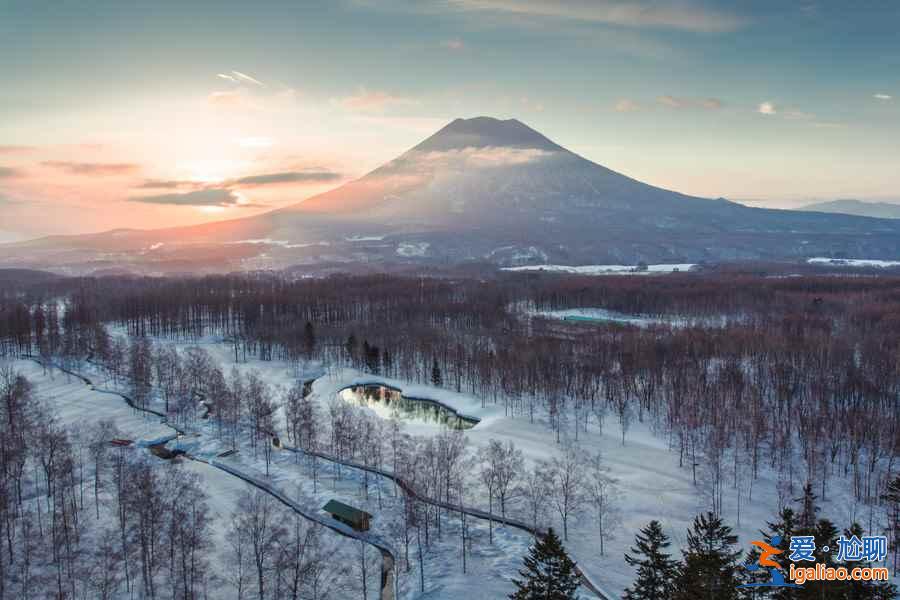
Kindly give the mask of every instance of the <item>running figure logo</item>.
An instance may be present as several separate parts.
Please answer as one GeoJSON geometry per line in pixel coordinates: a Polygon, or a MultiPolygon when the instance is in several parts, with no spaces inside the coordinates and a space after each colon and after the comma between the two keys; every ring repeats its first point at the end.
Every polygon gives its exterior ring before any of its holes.
{"type": "Polygon", "coordinates": [[[773,546],[776,546],[781,543],[781,536],[774,536],[771,541],[773,545],[767,543],[763,541],[752,541],[751,545],[755,546],[760,549],[761,554],[758,560],[758,564],[749,564],[744,566],[750,571],[755,572],[767,568],[771,579],[767,582],[749,583],[737,587],[741,588],[774,587],[779,587],[798,588],[803,586],[790,583],[786,583],[783,574],[781,573],[782,567],[778,562],[774,561],[771,557],[782,553],[783,551],[773,546]]]}

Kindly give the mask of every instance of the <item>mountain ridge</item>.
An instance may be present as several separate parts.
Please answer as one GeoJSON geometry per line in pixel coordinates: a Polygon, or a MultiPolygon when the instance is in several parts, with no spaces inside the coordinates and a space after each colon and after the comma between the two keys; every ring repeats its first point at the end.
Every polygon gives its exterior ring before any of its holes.
{"type": "Polygon", "coordinates": [[[582,264],[763,260],[842,255],[864,258],[900,258],[900,222],[864,217],[749,207],[721,199],[700,198],[649,185],[579,156],[516,119],[475,118],[454,120],[403,154],[359,178],[308,200],[259,215],[187,227],[115,232],[41,240],[2,246],[9,256],[0,265],[44,266],[58,261],[78,271],[118,261],[160,271],[169,268],[219,270],[286,267],[294,264],[457,263],[482,261],[502,266],[539,263],[582,264]]]}
{"type": "Polygon", "coordinates": [[[900,219],[900,204],[888,202],[872,202],[853,199],[836,199],[836,200],[817,202],[799,207],[800,211],[834,213],[877,218],[900,219]]]}

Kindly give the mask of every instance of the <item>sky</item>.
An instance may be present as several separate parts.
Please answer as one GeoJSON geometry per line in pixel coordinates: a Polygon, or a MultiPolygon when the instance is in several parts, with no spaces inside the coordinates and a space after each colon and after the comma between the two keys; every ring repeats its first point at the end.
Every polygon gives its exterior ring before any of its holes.
{"type": "Polygon", "coordinates": [[[166,227],[248,216],[297,202],[362,175],[408,149],[456,117],[517,118],[584,157],[651,184],[699,196],[722,197],[763,206],[790,207],[818,200],[849,198],[900,201],[900,3],[888,1],[536,0],[382,0],[159,2],[0,0],[0,241],[113,229],[166,227]]]}

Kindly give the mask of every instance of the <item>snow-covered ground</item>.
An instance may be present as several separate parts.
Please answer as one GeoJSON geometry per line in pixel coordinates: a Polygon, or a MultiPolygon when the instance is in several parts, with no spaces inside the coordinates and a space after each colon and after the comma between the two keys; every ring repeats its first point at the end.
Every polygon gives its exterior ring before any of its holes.
{"type": "Polygon", "coordinates": [[[693,263],[684,263],[680,264],[658,264],[648,265],[646,270],[640,269],[634,265],[594,265],[574,266],[549,264],[545,265],[534,265],[515,267],[508,267],[501,270],[508,271],[537,271],[591,275],[610,275],[615,274],[640,275],[659,274],[688,271],[697,266],[693,263]]]}
{"type": "Polygon", "coordinates": [[[35,395],[51,407],[61,423],[83,425],[89,425],[102,420],[111,420],[116,426],[122,437],[133,440],[140,445],[148,445],[175,433],[173,429],[162,423],[160,418],[136,411],[128,406],[118,396],[97,391],[78,378],[67,374],[55,368],[45,368],[31,360],[19,360],[12,363],[15,370],[27,378],[35,387],[35,395]]]}
{"type": "MultiPolygon", "coordinates": [[[[330,499],[337,499],[375,514],[371,534],[389,541],[399,559],[405,552],[397,537],[403,518],[403,504],[398,492],[390,481],[355,469],[318,460],[318,475],[314,480],[309,458],[285,450],[275,451],[267,478],[262,450],[254,451],[246,440],[242,441],[237,453],[223,459],[215,457],[230,447],[215,438],[215,424],[204,421],[191,428],[191,432],[173,444],[193,456],[222,463],[240,472],[266,481],[296,501],[321,522],[330,518],[320,509],[330,499]]],[[[463,575],[458,516],[452,514],[443,519],[442,530],[424,557],[425,593],[419,591],[418,562],[414,540],[409,550],[412,564],[408,572],[401,568],[398,575],[400,599],[468,597],[477,600],[505,597],[514,590],[511,583],[532,540],[529,534],[513,528],[494,525],[494,545],[489,544],[488,523],[469,518],[467,531],[471,548],[463,575]]],[[[69,427],[85,427],[101,419],[111,420],[124,437],[134,440],[136,446],[146,446],[173,435],[173,430],[156,417],[130,408],[119,396],[102,392],[55,368],[44,368],[31,361],[13,361],[14,369],[32,381],[37,396],[45,401],[62,423],[69,427]]],[[[203,462],[179,459],[179,466],[201,478],[213,524],[213,541],[222,565],[227,564],[228,526],[240,497],[250,486],[243,480],[203,462]]],[[[327,543],[333,547],[341,562],[354,568],[358,562],[358,543],[326,531],[327,543]]],[[[370,549],[369,597],[375,597],[379,579],[380,557],[370,549]]],[[[221,580],[214,594],[218,598],[233,598],[235,593],[221,580]]],[[[282,379],[271,369],[266,380],[277,382],[282,379]]],[[[349,574],[352,586],[359,575],[349,574]]],[[[437,429],[424,428],[424,432],[435,433],[437,429]]]]}
{"type": "MultiPolygon", "coordinates": [[[[624,562],[624,553],[631,547],[635,533],[652,519],[659,520],[672,539],[674,547],[682,547],[686,541],[685,533],[694,517],[709,507],[701,489],[694,485],[691,469],[679,467],[677,453],[669,451],[666,441],[638,422],[631,426],[623,446],[618,421],[610,415],[601,431],[594,422],[587,433],[579,433],[578,444],[591,455],[601,454],[611,476],[619,481],[619,524],[612,539],[607,541],[605,556],[600,556],[596,525],[587,510],[570,525],[570,539],[567,545],[576,560],[592,579],[605,589],[617,594],[633,582],[634,570],[624,562]]],[[[512,441],[525,455],[527,461],[531,464],[562,452],[544,418],[532,424],[526,417],[509,418],[504,416],[502,407],[489,404],[482,409],[480,400],[468,395],[421,385],[406,385],[395,380],[360,374],[350,369],[341,369],[315,382],[313,392],[320,402],[326,402],[347,385],[360,382],[381,383],[401,389],[405,396],[431,398],[482,421],[464,433],[473,447],[483,446],[490,440],[512,441]]],[[[776,483],[771,474],[763,474],[753,485],[752,502],[747,499],[747,484],[743,485],[739,525],[736,489],[729,485],[726,490],[723,516],[739,535],[741,546],[748,548],[748,540],[757,539],[766,522],[774,519],[777,509],[776,483]]],[[[827,500],[821,501],[822,513],[838,523],[850,523],[854,518],[861,521],[866,517],[854,502],[847,483],[840,489],[837,480],[831,482],[827,500]]],[[[406,427],[411,434],[422,435],[438,431],[433,426],[406,427]]],[[[802,484],[798,481],[792,493],[792,499],[800,494],[802,484]]],[[[482,494],[482,508],[487,509],[486,495],[482,494]]],[[[436,598],[453,598],[457,596],[428,596],[436,598]]]]}
{"type": "MultiPolygon", "coordinates": [[[[618,523],[602,557],[599,552],[598,530],[589,510],[577,516],[571,524],[567,546],[578,563],[602,587],[618,595],[635,577],[622,556],[633,543],[634,534],[651,519],[659,520],[677,548],[685,544],[685,533],[693,517],[709,507],[703,491],[703,473],[699,472],[700,485],[695,485],[689,466],[679,467],[677,453],[669,451],[668,442],[637,421],[630,427],[623,445],[618,420],[608,415],[601,428],[593,418],[587,430],[579,432],[577,444],[591,455],[600,454],[611,476],[618,481],[618,523]]],[[[432,399],[462,414],[480,419],[479,424],[464,433],[473,449],[487,444],[490,439],[513,442],[522,451],[530,465],[562,452],[544,414],[531,423],[527,417],[507,417],[502,405],[494,405],[467,394],[372,375],[345,368],[310,365],[300,368],[287,362],[254,360],[235,364],[231,347],[211,340],[201,344],[227,371],[233,366],[242,371],[254,370],[277,390],[285,390],[299,378],[322,375],[313,384],[312,397],[323,409],[346,387],[364,384],[380,384],[400,389],[405,397],[432,399]]],[[[463,597],[473,600],[503,597],[511,590],[509,578],[513,577],[530,542],[527,534],[509,529],[497,534],[493,545],[488,544],[485,524],[469,519],[474,538],[467,576],[461,573],[458,532],[455,518],[446,519],[448,530],[426,561],[426,594],[418,594],[417,576],[413,573],[405,578],[403,598],[453,599],[463,597]]],[[[333,497],[364,508],[376,515],[375,532],[387,536],[400,516],[390,483],[368,488],[368,499],[360,483],[361,473],[343,467],[340,478],[335,478],[332,467],[322,464],[318,489],[313,491],[309,468],[289,452],[278,452],[272,469],[274,481],[314,507],[333,497]]],[[[730,481],[724,489],[723,516],[735,529],[744,549],[774,517],[779,503],[773,473],[765,472],[751,484],[739,478],[741,497],[739,506],[737,487],[730,481]]],[[[65,408],[81,401],[61,402],[66,420],[75,419],[81,410],[94,419],[125,411],[120,428],[135,427],[134,436],[150,439],[159,434],[159,424],[118,405],[114,397],[91,398],[91,408],[65,408]],[[93,400],[104,403],[98,409],[93,400]]],[[[855,520],[865,524],[869,517],[868,508],[854,502],[848,483],[836,472],[830,479],[827,498],[818,500],[823,514],[843,527],[855,520]]],[[[40,382],[39,393],[53,392],[53,385],[79,386],[84,397],[91,392],[77,380],[61,381],[65,375],[45,376],[36,364],[27,375],[40,382]]],[[[256,473],[263,473],[262,457],[244,448],[231,459],[235,465],[256,473]]],[[[212,455],[221,449],[211,435],[203,435],[191,451],[212,455]]],[[[438,426],[417,421],[406,425],[408,434],[428,436],[437,434],[438,426]]],[[[487,509],[486,495],[472,479],[468,503],[487,509]]],[[[802,483],[798,478],[788,497],[798,497],[802,483]]],[[[570,424],[562,439],[575,440],[570,424]]],[[[226,500],[217,510],[226,510],[226,500]]],[[[559,528],[558,518],[552,524],[559,528]]]]}
{"type": "Polygon", "coordinates": [[[661,325],[673,327],[689,327],[693,326],[706,327],[724,327],[729,320],[725,317],[688,317],[636,315],[623,313],[600,308],[574,308],[558,310],[529,311],[529,316],[557,319],[570,321],[603,322],[610,322],[631,325],[644,328],[656,325],[661,325]]]}
{"type": "Polygon", "coordinates": [[[883,268],[900,266],[900,261],[865,259],[839,259],[824,257],[817,257],[806,260],[810,264],[825,265],[832,266],[859,267],[874,267],[883,268]]]}
{"type": "MultiPolygon", "coordinates": [[[[632,582],[635,573],[624,561],[624,554],[632,544],[635,533],[651,519],[660,520],[676,548],[685,545],[686,531],[694,517],[709,507],[702,485],[703,473],[698,469],[699,484],[695,486],[690,466],[679,467],[677,452],[670,451],[667,440],[655,434],[646,426],[636,422],[630,428],[623,446],[618,420],[609,414],[600,429],[593,418],[587,433],[579,432],[578,444],[590,454],[600,453],[613,478],[618,479],[620,515],[614,538],[607,541],[605,556],[600,556],[596,526],[590,514],[583,512],[570,527],[569,549],[589,575],[605,589],[617,594],[632,582]]],[[[478,448],[492,439],[511,441],[523,452],[529,465],[562,452],[544,415],[531,424],[527,417],[506,417],[503,406],[485,402],[468,394],[362,373],[353,369],[330,368],[327,375],[315,380],[312,395],[323,408],[347,386],[366,384],[381,384],[400,389],[404,396],[431,399],[482,422],[465,432],[471,448],[478,448]]],[[[764,471],[752,485],[752,499],[748,499],[750,481],[741,481],[741,504],[738,512],[738,490],[730,483],[724,491],[723,516],[739,535],[739,544],[745,548],[774,517],[778,506],[775,474],[764,471]]],[[[823,515],[843,525],[856,520],[866,525],[869,508],[856,504],[848,483],[836,472],[830,479],[827,498],[819,501],[823,515]]],[[[240,369],[255,369],[268,381],[284,388],[292,381],[293,366],[276,361],[252,361],[236,365],[240,369]]],[[[440,429],[435,425],[411,422],[405,429],[412,435],[435,435],[440,429]]],[[[228,347],[218,344],[203,346],[230,368],[233,361],[228,347]]],[[[800,495],[802,482],[798,479],[788,494],[791,499],[800,495]]],[[[479,489],[474,500],[487,510],[486,495],[479,489]]],[[[429,595],[428,598],[457,598],[453,595],[429,595]]],[[[571,439],[575,435],[570,432],[563,435],[571,439]]]]}

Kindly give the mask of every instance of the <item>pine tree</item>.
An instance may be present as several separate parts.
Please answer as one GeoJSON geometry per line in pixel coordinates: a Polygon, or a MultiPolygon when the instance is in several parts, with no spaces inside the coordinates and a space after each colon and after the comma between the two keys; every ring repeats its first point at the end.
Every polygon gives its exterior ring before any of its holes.
{"type": "Polygon", "coordinates": [[[669,554],[664,552],[671,544],[658,521],[653,520],[636,535],[635,546],[631,549],[632,555],[625,554],[625,560],[629,565],[638,567],[637,578],[633,586],[625,591],[624,599],[629,600],[667,600],[671,597],[672,591],[677,574],[677,561],[671,559],[669,554]]]}
{"type": "Polygon", "coordinates": [[[512,580],[517,589],[509,598],[513,600],[578,600],[577,589],[579,585],[579,578],[575,570],[575,564],[566,553],[561,541],[551,527],[546,534],[538,539],[524,559],[524,569],[520,570],[521,580],[512,580]]]}
{"type": "Polygon", "coordinates": [[[888,519],[887,530],[889,547],[892,557],[893,568],[896,573],[900,564],[900,475],[891,480],[888,484],[884,494],[881,497],[885,504],[888,519]]]}
{"type": "Polygon", "coordinates": [[[437,387],[441,387],[443,383],[443,379],[441,370],[439,366],[436,358],[434,358],[432,367],[431,372],[431,381],[433,386],[437,387]]]}
{"type": "MultiPolygon", "coordinates": [[[[779,514],[779,520],[767,523],[768,531],[761,532],[766,542],[783,552],[774,558],[786,568],[787,564],[786,559],[789,555],[790,538],[794,535],[803,535],[800,531],[797,514],[793,508],[784,507],[779,514]]],[[[774,600],[792,600],[797,598],[797,590],[790,588],[774,588],[767,590],[754,590],[758,598],[770,598],[774,600]]],[[[759,581],[767,581],[769,577],[768,570],[760,569],[754,574],[747,573],[750,580],[759,581]]],[[[746,557],[745,564],[752,565],[758,561],[759,553],[755,548],[746,557]]]]}
{"type": "MultiPolygon", "coordinates": [[[[889,582],[852,581],[826,582],[826,585],[835,586],[841,595],[834,595],[835,598],[858,600],[886,600],[897,598],[897,587],[889,582]]],[[[851,527],[843,532],[846,539],[855,536],[860,538],[865,534],[859,524],[854,523],[851,527]]],[[[854,562],[847,562],[842,565],[851,570],[855,567],[860,565],[854,562]]],[[[832,544],[831,548],[836,548],[836,544],[832,544]]],[[[833,537],[837,537],[836,530],[833,537]]],[[[835,564],[833,560],[831,564],[835,564]]]]}
{"type": "Polygon", "coordinates": [[[678,600],[733,600],[738,598],[737,586],[741,583],[737,571],[737,563],[742,551],[732,549],[738,540],[729,526],[725,525],[720,518],[711,513],[697,516],[687,534],[687,546],[683,551],[684,563],[677,580],[675,593],[672,597],[678,600]]]}

